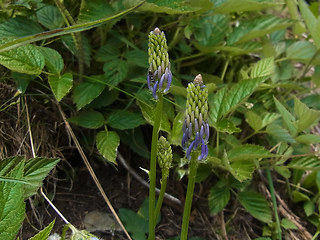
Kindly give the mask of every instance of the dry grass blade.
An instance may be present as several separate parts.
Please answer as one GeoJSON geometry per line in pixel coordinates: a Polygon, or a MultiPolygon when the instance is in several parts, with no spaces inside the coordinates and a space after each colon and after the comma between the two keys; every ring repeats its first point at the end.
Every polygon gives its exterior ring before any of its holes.
{"type": "Polygon", "coordinates": [[[79,152],[87,168],[97,187],[102,195],[110,210],[126,235],[128,239],[132,240],[129,234],[126,230],[120,219],[114,209],[111,203],[101,185],[88,160],[79,143],[70,125],[66,119],[65,115],[61,108],[61,107],[58,102],[56,102],[57,106],[69,133],[75,144],[77,149],[79,152]]]}

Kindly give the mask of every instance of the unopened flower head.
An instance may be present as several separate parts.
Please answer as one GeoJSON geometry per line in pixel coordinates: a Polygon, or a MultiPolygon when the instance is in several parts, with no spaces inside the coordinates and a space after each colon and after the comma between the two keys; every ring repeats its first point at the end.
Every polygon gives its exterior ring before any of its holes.
{"type": "Polygon", "coordinates": [[[161,169],[166,172],[169,173],[169,169],[171,168],[172,158],[173,158],[172,151],[171,147],[169,143],[165,137],[161,136],[159,139],[158,144],[158,149],[157,153],[158,163],[161,169]]]}
{"type": "Polygon", "coordinates": [[[157,99],[157,91],[162,92],[164,95],[168,92],[171,85],[172,79],[172,74],[170,68],[170,64],[169,60],[168,49],[166,39],[164,32],[159,29],[160,28],[156,28],[150,32],[149,36],[148,51],[149,58],[148,59],[149,66],[148,73],[147,77],[148,87],[152,92],[154,98],[157,99]]]}
{"type": "Polygon", "coordinates": [[[201,150],[201,154],[199,155],[198,160],[203,160],[207,157],[208,153],[208,147],[207,145],[209,137],[208,111],[208,91],[206,87],[203,83],[202,77],[199,73],[195,78],[193,83],[189,83],[187,89],[186,115],[185,120],[183,126],[183,131],[182,146],[186,151],[186,156],[190,161],[191,155],[192,150],[201,150]]]}

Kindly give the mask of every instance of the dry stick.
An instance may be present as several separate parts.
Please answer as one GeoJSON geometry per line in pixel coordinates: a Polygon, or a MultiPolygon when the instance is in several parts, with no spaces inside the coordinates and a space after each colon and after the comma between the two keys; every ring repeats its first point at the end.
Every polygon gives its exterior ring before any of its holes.
{"type": "MultiPolygon", "coordinates": [[[[128,165],[126,161],[120,153],[119,152],[117,157],[119,161],[127,170],[130,174],[144,186],[148,188],[149,188],[149,184],[144,180],[128,165]]],[[[164,197],[169,201],[177,205],[183,206],[180,200],[171,195],[167,193],[165,193],[164,197]]],[[[156,189],[156,193],[159,194],[160,192],[160,191],[157,187],[156,189]]]]}
{"type": "Polygon", "coordinates": [[[127,237],[128,239],[132,240],[114,209],[111,203],[101,185],[88,160],[79,143],[70,125],[66,119],[65,115],[61,108],[60,103],[56,102],[57,105],[60,113],[66,126],[68,131],[76,146],[91,176],[100,192],[112,213],[127,237]]]}

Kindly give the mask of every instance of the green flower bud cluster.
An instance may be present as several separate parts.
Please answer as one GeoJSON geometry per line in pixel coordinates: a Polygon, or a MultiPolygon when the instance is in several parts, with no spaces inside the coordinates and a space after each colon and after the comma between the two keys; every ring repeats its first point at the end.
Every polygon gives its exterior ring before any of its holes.
{"type": "Polygon", "coordinates": [[[165,137],[161,136],[159,139],[158,144],[158,148],[157,155],[158,163],[160,167],[163,171],[167,171],[169,174],[169,169],[171,168],[172,158],[173,158],[172,151],[171,147],[169,143],[165,137]]]}
{"type": "Polygon", "coordinates": [[[155,28],[154,30],[150,32],[149,36],[148,51],[149,58],[148,59],[149,66],[148,73],[147,77],[148,87],[152,92],[155,99],[157,99],[156,91],[159,91],[164,93],[168,93],[172,80],[172,74],[170,68],[170,64],[169,60],[168,49],[165,34],[159,28],[155,28]]]}
{"type": "Polygon", "coordinates": [[[195,150],[199,147],[201,147],[201,154],[198,159],[202,160],[206,158],[208,154],[208,148],[207,144],[209,137],[208,111],[208,91],[206,87],[203,83],[202,77],[199,73],[195,78],[193,83],[189,83],[187,89],[186,115],[183,127],[183,131],[182,146],[186,151],[186,155],[189,160],[190,154],[192,150],[195,150]]]}

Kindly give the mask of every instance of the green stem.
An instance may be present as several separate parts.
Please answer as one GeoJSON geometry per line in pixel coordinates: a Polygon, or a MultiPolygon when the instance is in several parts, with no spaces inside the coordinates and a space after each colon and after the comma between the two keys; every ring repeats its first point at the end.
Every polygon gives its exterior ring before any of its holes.
{"type": "Polygon", "coordinates": [[[150,170],[149,175],[150,179],[149,198],[149,240],[154,240],[155,238],[155,198],[156,176],[156,157],[157,153],[158,135],[160,127],[160,122],[162,113],[163,103],[163,95],[159,93],[159,99],[158,99],[154,114],[154,123],[152,137],[151,153],[150,166],[150,170]]]}
{"type": "Polygon", "coordinates": [[[180,240],[187,240],[189,221],[190,215],[192,202],[194,189],[196,177],[197,167],[197,157],[198,157],[197,153],[192,153],[191,158],[189,170],[189,177],[187,191],[184,209],[182,227],[180,240]]]}
{"type": "Polygon", "coordinates": [[[318,235],[320,234],[320,231],[317,231],[314,236],[313,236],[311,240],[316,240],[318,235]]]}
{"type": "Polygon", "coordinates": [[[267,170],[266,168],[267,177],[270,190],[271,197],[272,199],[274,212],[276,220],[276,224],[278,235],[278,239],[281,240],[282,240],[281,229],[281,227],[278,213],[277,208],[277,204],[275,194],[273,183],[270,170],[269,167],[267,170]]]}
{"type": "Polygon", "coordinates": [[[159,219],[160,211],[163,201],[165,192],[167,184],[167,178],[168,174],[164,172],[168,170],[163,170],[162,177],[161,186],[159,195],[155,211],[155,222],[156,224],[158,217],[159,219]]]}

